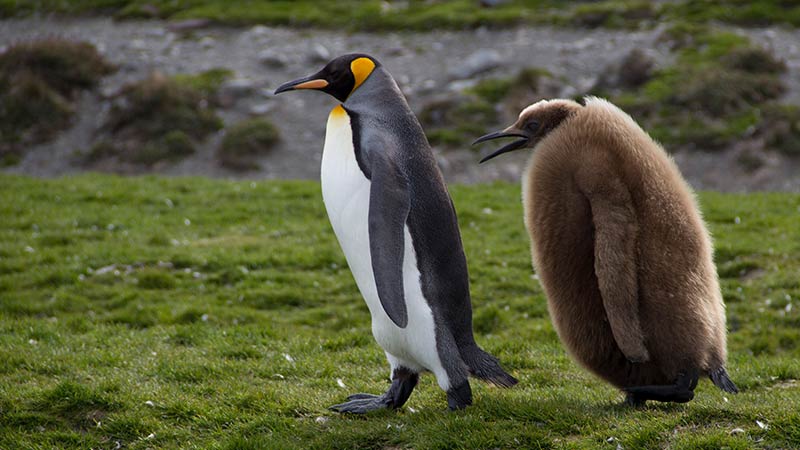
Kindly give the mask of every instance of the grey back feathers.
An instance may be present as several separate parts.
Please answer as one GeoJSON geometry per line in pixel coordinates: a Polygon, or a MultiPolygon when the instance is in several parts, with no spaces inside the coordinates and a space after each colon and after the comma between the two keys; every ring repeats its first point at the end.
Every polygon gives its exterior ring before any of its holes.
{"type": "MultiPolygon", "coordinates": [[[[383,67],[377,67],[370,76],[347,100],[343,105],[353,121],[354,143],[359,160],[364,162],[365,174],[371,179],[370,224],[370,245],[381,303],[386,307],[402,300],[402,273],[392,270],[402,256],[402,246],[397,244],[398,234],[404,230],[395,223],[403,218],[408,226],[417,260],[422,290],[434,315],[439,354],[456,354],[458,358],[446,358],[442,361],[451,373],[460,373],[460,364],[465,364],[473,375],[502,386],[513,386],[517,381],[501,369],[496,359],[478,347],[474,341],[468,271],[454,207],[423,130],[393,79],[383,67]]],[[[402,326],[405,316],[396,305],[387,307],[387,312],[397,324],[402,326]]]]}
{"type": "MultiPolygon", "coordinates": [[[[426,298],[436,299],[435,305],[445,310],[453,310],[448,315],[461,317],[439,317],[448,319],[447,326],[456,334],[471,333],[471,309],[457,308],[470,304],[467,269],[454,209],[422,129],[393,80],[380,66],[343,105],[358,129],[359,136],[354,136],[355,146],[368,171],[372,184],[375,212],[371,217],[387,216],[397,218],[403,213],[413,237],[426,298]]],[[[375,223],[370,223],[370,232],[385,233],[383,219],[377,219],[375,223]]],[[[392,255],[399,249],[373,248],[380,255],[392,255]]],[[[381,247],[384,241],[377,237],[374,246],[381,247]]],[[[390,286],[397,283],[385,280],[390,286]]]]}

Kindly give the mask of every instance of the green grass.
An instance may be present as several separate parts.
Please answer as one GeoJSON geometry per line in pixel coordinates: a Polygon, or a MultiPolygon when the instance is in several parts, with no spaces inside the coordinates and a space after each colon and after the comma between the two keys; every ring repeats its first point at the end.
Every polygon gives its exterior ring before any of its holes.
{"type": "Polygon", "coordinates": [[[794,380],[800,379],[800,194],[731,195],[704,192],[699,198],[716,241],[717,258],[729,321],[730,373],[743,392],[727,399],[706,380],[701,381],[694,401],[685,405],[653,405],[637,410],[620,407],[621,394],[578,368],[566,355],[551,326],[541,288],[531,275],[527,237],[522,224],[519,186],[504,184],[452,187],[470,266],[478,343],[496,355],[521,382],[515,389],[501,390],[473,381],[475,405],[462,412],[447,412],[445,395],[426,374],[404,410],[361,417],[338,416],[325,408],[358,391],[379,393],[387,388],[388,366],[370,334],[369,317],[327,221],[317,182],[219,182],[196,178],[127,178],[94,175],[48,180],[2,175],[0,185],[0,448],[208,448],[214,449],[301,448],[615,448],[617,442],[625,448],[795,448],[800,446],[800,389],[794,380]]]}
{"type": "Polygon", "coordinates": [[[640,0],[615,0],[560,2],[553,0],[510,0],[491,8],[483,8],[476,0],[456,0],[435,2],[415,0],[409,2],[369,0],[362,1],[348,0],[333,2],[268,0],[0,0],[0,18],[37,12],[53,12],[65,14],[111,14],[119,18],[157,17],[171,19],[206,18],[223,23],[237,25],[258,23],[301,27],[314,26],[366,30],[473,28],[486,25],[495,27],[522,24],[551,24],[572,26],[630,28],[649,26],[664,20],[695,23],[724,22],[748,26],[764,26],[778,24],[800,26],[800,6],[787,0],[684,0],[655,4],[640,0]]]}

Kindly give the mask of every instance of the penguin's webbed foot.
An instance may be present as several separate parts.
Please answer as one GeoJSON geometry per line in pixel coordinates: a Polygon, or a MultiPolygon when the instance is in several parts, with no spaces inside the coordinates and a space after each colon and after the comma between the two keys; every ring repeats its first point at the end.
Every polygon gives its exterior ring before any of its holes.
{"type": "Polygon", "coordinates": [[[381,397],[381,396],[373,394],[363,393],[358,393],[348,396],[347,399],[349,401],[353,400],[370,399],[375,399],[381,397]]]}
{"type": "Polygon", "coordinates": [[[670,385],[655,385],[635,386],[627,387],[622,390],[627,393],[625,404],[636,407],[643,406],[647,400],[663,402],[668,402],[685,403],[691,401],[694,397],[694,390],[698,382],[699,374],[698,369],[693,369],[679,374],[674,384],[670,385]]]}
{"type": "Polygon", "coordinates": [[[359,393],[348,396],[346,402],[328,407],[334,411],[344,413],[362,414],[381,409],[396,409],[403,406],[417,384],[419,374],[403,367],[398,367],[393,372],[393,378],[392,383],[387,392],[381,395],[376,395],[364,393],[359,393]]]}
{"type": "Polygon", "coordinates": [[[364,414],[375,410],[394,408],[392,400],[385,394],[380,396],[360,393],[349,396],[347,402],[331,406],[329,409],[341,413],[364,414]]]}
{"type": "Polygon", "coordinates": [[[465,381],[458,386],[450,388],[447,393],[448,406],[450,410],[456,410],[463,409],[472,404],[472,397],[471,388],[468,381],[465,381]]]}

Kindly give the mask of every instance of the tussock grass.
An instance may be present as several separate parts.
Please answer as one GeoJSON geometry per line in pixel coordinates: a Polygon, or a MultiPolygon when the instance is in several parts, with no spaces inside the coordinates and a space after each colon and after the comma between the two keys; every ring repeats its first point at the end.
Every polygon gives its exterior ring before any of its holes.
{"type": "Polygon", "coordinates": [[[223,122],[216,114],[213,104],[217,88],[227,73],[214,70],[196,75],[183,75],[171,78],[155,72],[147,78],[124,86],[115,98],[108,118],[101,128],[101,136],[89,151],[80,156],[85,164],[93,164],[104,159],[115,157],[123,161],[152,166],[158,163],[178,160],[195,152],[195,144],[223,127],[223,122]]]}
{"type": "Polygon", "coordinates": [[[553,76],[546,70],[534,67],[520,69],[515,75],[505,78],[486,78],[478,81],[475,85],[462,90],[458,95],[436,98],[426,103],[420,110],[419,119],[425,130],[431,144],[451,148],[455,148],[468,145],[470,141],[464,136],[478,136],[502,126],[508,126],[502,122],[512,117],[516,118],[519,111],[530,104],[547,96],[549,92],[546,83],[553,85],[553,76]]]}
{"type": "Polygon", "coordinates": [[[280,138],[278,128],[271,122],[262,118],[243,120],[228,129],[217,152],[221,165],[236,170],[249,170],[260,168],[254,159],[265,154],[278,143],[280,138]]]}
{"type": "Polygon", "coordinates": [[[213,448],[228,449],[283,448],[616,448],[792,448],[800,446],[800,304],[800,197],[796,194],[700,194],[705,216],[715,237],[723,293],[728,306],[730,371],[743,393],[727,397],[703,379],[693,402],[685,405],[651,405],[643,409],[621,408],[622,395],[581,370],[567,357],[549,321],[542,290],[531,274],[527,236],[523,227],[518,185],[452,186],[470,268],[478,343],[499,357],[521,384],[505,391],[474,381],[475,405],[462,412],[447,412],[445,398],[431,375],[425,375],[404,410],[361,417],[338,416],[325,408],[356,392],[381,392],[388,387],[385,357],[370,335],[369,317],[327,221],[317,183],[293,181],[236,182],[188,178],[85,176],[48,180],[0,175],[0,388],[0,448],[116,448],[213,448]]]}
{"type": "Polygon", "coordinates": [[[94,89],[102,77],[114,71],[114,67],[102,57],[92,45],[84,42],[76,42],[58,38],[48,38],[11,45],[0,54],[0,166],[16,164],[21,157],[25,146],[47,141],[69,125],[74,112],[74,104],[79,91],[94,89]]]}
{"type": "MultiPolygon", "coordinates": [[[[753,171],[763,164],[761,153],[765,150],[775,150],[789,156],[797,156],[800,136],[797,107],[780,103],[780,98],[786,91],[785,80],[786,64],[767,50],[753,45],[747,37],[715,28],[689,23],[668,27],[660,38],[675,50],[676,61],[656,69],[643,51],[635,48],[618,66],[612,66],[587,92],[575,92],[578,101],[584,95],[594,95],[607,98],[627,112],[655,138],[672,150],[690,150],[713,151],[729,148],[736,142],[752,139],[755,152],[744,152],[738,160],[743,167],[753,171]]],[[[509,77],[486,78],[450,97],[431,100],[421,108],[419,117],[432,144],[444,147],[457,147],[466,145],[463,135],[480,135],[508,124],[525,107],[539,100],[559,96],[563,81],[542,69],[530,66],[509,77]]]]}
{"type": "MultiPolygon", "coordinates": [[[[779,101],[786,88],[782,77],[786,70],[785,63],[766,50],[755,46],[744,36],[710,27],[687,24],[678,24],[666,30],[661,38],[676,49],[676,60],[674,64],[657,69],[645,83],[632,89],[601,89],[596,93],[609,98],[639,121],[656,139],[674,148],[685,147],[707,151],[728,148],[732,143],[750,138],[757,132],[768,138],[759,146],[777,150],[789,155],[793,154],[792,147],[798,138],[797,127],[793,126],[794,109],[783,105],[779,101]]],[[[740,161],[746,166],[760,164],[760,158],[755,157],[752,161],[740,161]]]]}

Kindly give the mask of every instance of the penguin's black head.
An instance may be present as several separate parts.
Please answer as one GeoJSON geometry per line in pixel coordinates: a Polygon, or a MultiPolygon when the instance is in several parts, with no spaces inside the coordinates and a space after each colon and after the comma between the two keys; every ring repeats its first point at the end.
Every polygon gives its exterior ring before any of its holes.
{"type": "Polygon", "coordinates": [[[320,71],[312,75],[283,84],[276,90],[275,94],[291,90],[304,89],[312,89],[326,92],[342,102],[361,85],[380,63],[371,56],[364,54],[355,53],[341,56],[332,60],[320,71]]]}
{"type": "Polygon", "coordinates": [[[501,154],[523,148],[533,148],[543,139],[565,121],[569,117],[576,113],[582,106],[574,101],[557,99],[555,100],[543,100],[529,106],[522,111],[514,124],[503,130],[485,135],[476,140],[473,145],[490,140],[507,137],[516,137],[521,138],[510,143],[482,159],[480,164],[501,154]]]}

